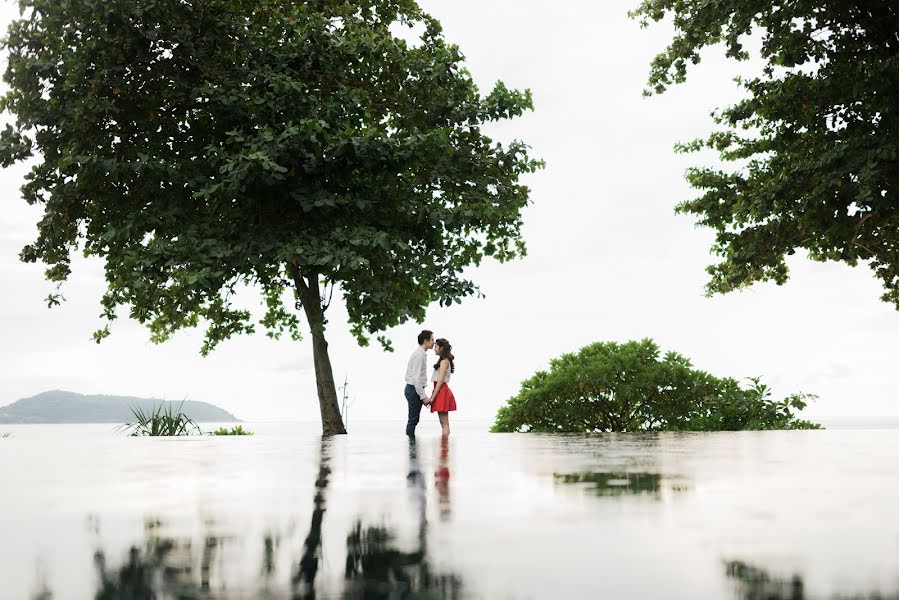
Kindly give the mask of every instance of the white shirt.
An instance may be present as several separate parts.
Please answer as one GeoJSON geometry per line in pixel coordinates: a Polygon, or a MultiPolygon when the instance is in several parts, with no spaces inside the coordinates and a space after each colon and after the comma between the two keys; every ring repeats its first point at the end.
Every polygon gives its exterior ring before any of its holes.
{"type": "Polygon", "coordinates": [[[426,389],[427,381],[427,352],[419,346],[413,352],[409,359],[405,379],[406,384],[414,386],[420,398],[425,401],[429,396],[426,389]]]}
{"type": "MultiPolygon", "coordinates": [[[[439,368],[432,368],[432,374],[431,381],[437,383],[439,376],[439,368]]],[[[450,367],[448,367],[444,379],[444,383],[449,383],[452,373],[450,367]]]]}

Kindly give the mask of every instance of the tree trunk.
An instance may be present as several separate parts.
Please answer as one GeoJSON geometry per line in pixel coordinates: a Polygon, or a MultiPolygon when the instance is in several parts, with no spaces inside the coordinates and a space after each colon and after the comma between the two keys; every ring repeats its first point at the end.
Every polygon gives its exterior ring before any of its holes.
{"type": "Polygon", "coordinates": [[[323,435],[327,436],[347,433],[340,413],[335,384],[325,336],[324,312],[317,273],[310,273],[304,278],[297,267],[291,265],[291,272],[309,324],[313,345],[313,352],[317,389],[322,423],[323,435]]]}

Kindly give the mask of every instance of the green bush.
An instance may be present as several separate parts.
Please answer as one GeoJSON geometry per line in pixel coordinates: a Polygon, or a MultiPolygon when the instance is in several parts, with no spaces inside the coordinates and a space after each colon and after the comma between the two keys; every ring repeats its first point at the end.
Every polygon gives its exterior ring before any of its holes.
{"type": "Polygon", "coordinates": [[[144,411],[141,407],[132,407],[131,411],[135,418],[135,423],[127,423],[122,426],[131,436],[181,436],[198,435],[202,433],[198,425],[181,411],[182,402],[176,410],[172,403],[156,406],[151,410],[144,411]]]}
{"type": "Polygon", "coordinates": [[[237,425],[230,429],[230,430],[224,427],[220,427],[220,428],[214,431],[210,432],[210,435],[221,436],[246,435],[254,435],[253,432],[248,431],[243,429],[242,425],[237,425]]]}
{"type": "Polygon", "coordinates": [[[749,378],[745,388],[734,378],[718,378],[694,368],[687,358],[675,352],[669,352],[662,356],[658,346],[650,339],[623,343],[605,342],[595,343],[551,361],[549,371],[541,371],[522,383],[520,392],[498,411],[492,432],[617,432],[640,431],[703,431],[781,429],[817,429],[819,425],[796,418],[794,411],[802,410],[814,396],[798,393],[779,401],[771,399],[771,390],[757,378],[749,378]]]}

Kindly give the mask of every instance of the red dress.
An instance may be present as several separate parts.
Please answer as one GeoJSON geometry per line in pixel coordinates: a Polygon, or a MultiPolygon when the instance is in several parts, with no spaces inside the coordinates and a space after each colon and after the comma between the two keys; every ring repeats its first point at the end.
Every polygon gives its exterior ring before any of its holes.
{"type": "MultiPolygon", "coordinates": [[[[456,402],[453,393],[445,381],[444,382],[430,407],[431,413],[438,412],[456,411],[456,402]]],[[[435,389],[437,385],[435,381],[434,385],[435,389]]]]}

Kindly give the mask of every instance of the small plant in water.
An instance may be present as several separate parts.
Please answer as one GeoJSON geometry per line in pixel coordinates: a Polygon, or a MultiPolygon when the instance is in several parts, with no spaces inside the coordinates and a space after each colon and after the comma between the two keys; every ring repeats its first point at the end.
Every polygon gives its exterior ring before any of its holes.
{"type": "Polygon", "coordinates": [[[254,433],[250,431],[243,429],[242,425],[237,425],[230,429],[230,430],[224,427],[220,427],[220,428],[214,431],[210,432],[210,435],[222,436],[241,435],[254,435],[254,433]]]}
{"type": "Polygon", "coordinates": [[[181,411],[182,402],[176,410],[172,403],[156,406],[151,410],[146,411],[139,407],[132,407],[131,411],[135,419],[135,423],[127,423],[121,426],[131,436],[178,436],[201,435],[202,433],[198,425],[181,411]]]}
{"type": "Polygon", "coordinates": [[[347,392],[348,388],[348,378],[345,374],[345,380],[343,385],[339,388],[342,394],[340,410],[345,426],[349,426],[348,419],[348,409],[354,402],[354,400],[348,402],[349,397],[347,392]]]}

